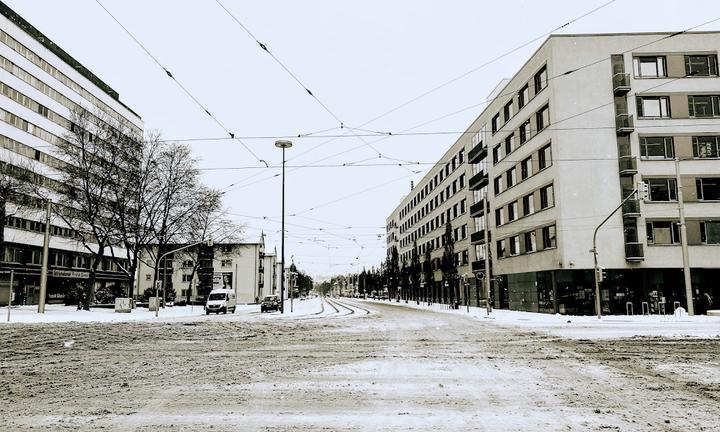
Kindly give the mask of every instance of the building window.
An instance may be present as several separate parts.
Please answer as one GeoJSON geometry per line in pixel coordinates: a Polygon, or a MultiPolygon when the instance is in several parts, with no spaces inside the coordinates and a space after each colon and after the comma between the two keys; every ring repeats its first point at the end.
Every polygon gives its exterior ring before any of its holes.
{"type": "Polygon", "coordinates": [[[506,137],[505,142],[505,155],[510,154],[515,148],[515,139],[514,134],[511,134],[506,137]]]}
{"type": "Polygon", "coordinates": [[[505,122],[507,123],[511,118],[513,115],[513,102],[511,99],[504,107],[503,109],[505,122]]]}
{"type": "Polygon", "coordinates": [[[716,117],[720,115],[720,96],[716,95],[697,95],[693,96],[688,96],[689,112],[690,117],[702,118],[709,117],[716,117]]]}
{"type": "Polygon", "coordinates": [[[674,158],[674,146],[673,137],[640,137],[640,152],[642,158],[651,159],[670,159],[674,158]]]}
{"type": "Polygon", "coordinates": [[[458,163],[461,164],[464,162],[464,149],[461,149],[458,154],[458,163]]]}
{"type": "Polygon", "coordinates": [[[649,201],[659,202],[676,201],[677,199],[676,179],[649,179],[645,181],[648,185],[649,191],[649,201]]]}
{"type": "Polygon", "coordinates": [[[231,267],[232,265],[232,260],[230,259],[224,259],[222,260],[221,261],[221,267],[231,267]]]}
{"type": "Polygon", "coordinates": [[[665,96],[655,97],[641,97],[637,96],[637,108],[639,117],[654,118],[666,118],[670,117],[670,105],[669,98],[665,96]]]}
{"type": "Polygon", "coordinates": [[[508,205],[508,222],[512,222],[518,218],[518,205],[517,201],[513,202],[508,205]]]}
{"type": "Polygon", "coordinates": [[[549,106],[546,106],[542,108],[536,113],[536,117],[537,129],[538,132],[549,126],[550,122],[549,113],[549,106]]]}
{"type": "Polygon", "coordinates": [[[530,99],[529,90],[529,86],[526,84],[518,93],[518,102],[519,108],[521,108],[525,106],[530,99]]]}
{"type": "Polygon", "coordinates": [[[551,145],[549,144],[539,150],[538,155],[538,164],[539,170],[543,170],[551,164],[552,157],[551,150],[551,145]]]}
{"type": "Polygon", "coordinates": [[[693,157],[698,158],[716,158],[720,157],[720,140],[718,136],[698,136],[693,138],[693,157]]]}
{"type": "Polygon", "coordinates": [[[686,75],[699,76],[717,76],[718,72],[717,55],[685,55],[685,69],[686,75]]]}
{"type": "Polygon", "coordinates": [[[696,183],[697,193],[698,199],[708,201],[715,201],[720,200],[720,178],[697,178],[696,183]]]}
{"type": "Polygon", "coordinates": [[[182,277],[182,281],[183,283],[187,283],[192,282],[192,280],[193,276],[189,274],[183,274],[182,277]]]}
{"type": "Polygon", "coordinates": [[[540,189],[540,193],[541,209],[549,208],[554,205],[554,194],[552,184],[547,186],[540,189]]]}
{"type": "Polygon", "coordinates": [[[497,248],[496,246],[497,252],[497,257],[500,258],[504,258],[506,253],[505,240],[501,240],[497,242],[497,248]]]}
{"type": "Polygon", "coordinates": [[[663,56],[641,56],[633,59],[635,77],[642,78],[648,78],[665,77],[667,76],[666,67],[666,58],[663,56]]]}
{"type": "Polygon", "coordinates": [[[232,252],[232,247],[234,246],[227,244],[222,244],[224,245],[220,245],[220,251],[224,253],[228,253],[232,252]]]}
{"type": "Polygon", "coordinates": [[[182,263],[182,267],[185,268],[192,268],[194,267],[194,263],[193,260],[183,260],[182,263]]]}
{"type": "Polygon", "coordinates": [[[496,225],[499,226],[504,224],[505,223],[504,216],[504,208],[500,208],[495,210],[495,217],[496,225]]]}
{"type": "Polygon", "coordinates": [[[509,238],[510,248],[510,256],[515,256],[519,255],[520,247],[520,245],[519,236],[514,236],[509,238]]]}
{"type": "Polygon", "coordinates": [[[498,145],[494,147],[492,151],[493,159],[493,163],[496,164],[498,163],[501,158],[501,146],[499,143],[498,145]]]}
{"type": "Polygon", "coordinates": [[[543,67],[539,72],[535,74],[534,79],[535,93],[536,95],[546,87],[548,82],[547,69],[544,65],[543,67]]]}
{"type": "Polygon", "coordinates": [[[495,195],[497,195],[503,192],[503,180],[502,182],[503,176],[499,176],[494,179],[494,191],[495,195]]]}
{"type": "Polygon", "coordinates": [[[707,244],[720,244],[720,221],[706,221],[700,223],[701,242],[707,244]]]}
{"type": "Polygon", "coordinates": [[[519,130],[520,138],[520,143],[521,145],[525,143],[529,139],[531,135],[530,126],[530,120],[528,119],[521,125],[519,130]]]}
{"type": "Polygon", "coordinates": [[[648,244],[663,245],[676,244],[680,242],[680,235],[677,222],[668,221],[654,221],[646,223],[647,241],[648,244]]]}
{"type": "Polygon", "coordinates": [[[530,176],[532,175],[532,158],[528,157],[521,162],[521,178],[522,180],[526,179],[530,176]]]}
{"type": "Polygon", "coordinates": [[[536,233],[535,231],[531,231],[524,234],[524,236],[525,246],[526,252],[533,252],[537,250],[536,239],[536,233]]]}
{"type": "Polygon", "coordinates": [[[556,247],[556,229],[555,225],[551,225],[543,228],[542,229],[543,249],[547,249],[556,247]]]}
{"type": "Polygon", "coordinates": [[[466,209],[466,199],[464,199],[460,201],[460,213],[463,214],[465,213],[466,209]]]}
{"type": "Polygon", "coordinates": [[[506,172],[506,187],[509,188],[516,184],[517,179],[516,178],[516,169],[517,168],[513,167],[506,172]]]}
{"type": "Polygon", "coordinates": [[[523,216],[527,216],[533,213],[534,213],[534,194],[530,194],[523,197],[523,216]]]}
{"type": "Polygon", "coordinates": [[[494,135],[498,130],[499,128],[499,123],[500,115],[499,113],[492,118],[491,123],[491,130],[494,135]]]}

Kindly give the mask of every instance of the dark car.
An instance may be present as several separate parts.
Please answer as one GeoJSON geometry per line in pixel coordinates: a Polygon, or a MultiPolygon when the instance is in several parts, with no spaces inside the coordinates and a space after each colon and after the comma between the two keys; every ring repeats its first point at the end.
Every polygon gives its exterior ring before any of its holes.
{"type": "Polygon", "coordinates": [[[265,297],[264,297],[261,303],[261,312],[278,311],[280,307],[280,303],[279,299],[277,295],[270,295],[265,297]]]}

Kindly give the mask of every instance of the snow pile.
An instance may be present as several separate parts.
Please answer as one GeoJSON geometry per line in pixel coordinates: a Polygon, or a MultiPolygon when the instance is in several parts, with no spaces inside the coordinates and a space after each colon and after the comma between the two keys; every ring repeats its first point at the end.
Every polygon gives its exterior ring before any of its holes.
{"type": "Polygon", "coordinates": [[[580,316],[526,312],[494,309],[488,317],[485,308],[470,307],[470,312],[464,305],[458,310],[448,309],[447,305],[435,304],[428,306],[426,302],[419,305],[413,302],[405,303],[369,300],[367,302],[389,304],[438,312],[469,316],[496,325],[511,326],[531,330],[541,331],[557,336],[578,339],[611,339],[636,336],[657,337],[669,337],[720,338],[720,316],[691,316],[681,313],[674,315],[617,315],[603,316],[600,320],[595,316],[580,316]]]}

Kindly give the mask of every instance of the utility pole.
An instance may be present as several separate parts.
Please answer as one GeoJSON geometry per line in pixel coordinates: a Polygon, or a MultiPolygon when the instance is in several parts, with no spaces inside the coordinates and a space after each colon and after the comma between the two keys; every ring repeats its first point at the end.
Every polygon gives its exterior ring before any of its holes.
{"type": "Polygon", "coordinates": [[[689,259],[686,224],[685,219],[684,208],[683,189],[680,172],[680,158],[676,157],[675,162],[676,184],[679,216],[680,220],[680,236],[682,252],[683,268],[684,283],[687,302],[687,311],[690,316],[694,315],[694,306],[689,260],[689,259]]]}
{"type": "Polygon", "coordinates": [[[490,242],[489,235],[490,235],[488,223],[489,219],[488,210],[489,212],[489,205],[487,197],[487,189],[486,187],[483,198],[484,212],[484,227],[485,249],[484,264],[485,270],[485,274],[486,302],[486,314],[489,316],[492,309],[490,300],[491,296],[491,290],[490,256],[490,242]]]}
{"type": "Polygon", "coordinates": [[[50,229],[50,225],[52,206],[52,202],[49,198],[47,202],[45,222],[45,229],[43,247],[43,252],[42,265],[40,279],[40,289],[38,305],[38,313],[45,313],[45,302],[47,290],[47,280],[49,253],[50,229]]]}
{"type": "Polygon", "coordinates": [[[10,322],[11,307],[12,303],[13,295],[14,271],[11,268],[10,273],[10,278],[9,283],[10,283],[9,287],[8,304],[7,322],[10,322]]]}
{"type": "Polygon", "coordinates": [[[285,149],[292,147],[292,142],[288,140],[276,140],[275,146],[282,149],[282,181],[281,204],[282,211],[281,224],[281,257],[282,261],[281,284],[281,296],[280,300],[281,314],[284,314],[284,304],[285,282],[285,249],[284,245],[285,237],[285,161],[285,149]]]}

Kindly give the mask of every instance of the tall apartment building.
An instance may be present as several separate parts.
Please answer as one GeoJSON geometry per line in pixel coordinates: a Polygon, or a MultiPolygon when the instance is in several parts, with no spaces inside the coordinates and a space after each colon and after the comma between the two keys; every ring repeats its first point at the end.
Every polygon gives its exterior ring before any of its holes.
{"type": "MultiPolygon", "coordinates": [[[[142,135],[143,123],[141,118],[121,102],[116,92],[47,37],[0,1],[0,168],[6,173],[19,168],[30,167],[44,185],[52,190],[57,180],[57,173],[63,163],[55,152],[56,146],[72,128],[71,112],[80,106],[92,111],[97,107],[129,125],[138,135],[142,135]]],[[[37,208],[31,205],[20,206],[10,197],[5,230],[5,248],[0,254],[2,267],[15,269],[17,273],[14,282],[15,297],[29,304],[37,301],[44,228],[44,213],[40,202],[37,208]]],[[[89,259],[82,246],[76,239],[72,230],[58,218],[52,218],[48,283],[49,300],[60,300],[69,289],[88,277],[89,259]]],[[[98,271],[98,284],[127,284],[127,278],[120,272],[109,256],[98,271]]],[[[3,275],[0,279],[0,298],[7,299],[8,281],[3,275]]]]}
{"type": "MultiPolygon", "coordinates": [[[[471,138],[466,134],[457,141],[413,188],[388,217],[386,223],[388,255],[393,247],[397,247],[400,267],[410,266],[414,247],[423,263],[426,250],[431,250],[431,256],[434,272],[434,280],[430,282],[426,281],[422,292],[426,292],[437,300],[452,289],[464,300],[466,291],[460,287],[460,280],[448,281],[448,287],[444,285],[440,264],[445,244],[446,225],[450,222],[454,242],[455,260],[457,264],[459,276],[465,275],[471,285],[471,301],[475,301],[477,296],[475,280],[471,276],[470,262],[476,258],[474,250],[470,244],[470,228],[469,206],[472,201],[472,194],[468,187],[468,181],[477,167],[467,163],[467,150],[470,146],[471,138]]],[[[390,294],[397,292],[397,287],[387,287],[390,294]]]]}
{"type": "Polygon", "coordinates": [[[605,313],[626,313],[629,303],[638,314],[646,301],[651,310],[671,309],[675,302],[686,305],[679,223],[678,193],[684,198],[693,294],[699,311],[720,300],[720,106],[720,79],[718,75],[719,32],[701,32],[681,34],[664,33],[550,36],[512,79],[505,83],[479,117],[480,130],[488,129],[470,152],[487,152],[487,159],[477,162],[489,178],[488,202],[494,275],[502,277],[495,289],[495,305],[520,310],[589,314],[594,312],[593,231],[643,181],[650,187],[647,201],[631,197],[598,232],[599,262],[608,275],[601,285],[601,307],[605,313]],[[676,182],[675,158],[679,158],[680,182],[676,182]]]}

